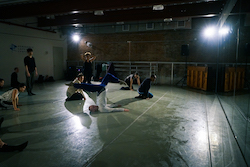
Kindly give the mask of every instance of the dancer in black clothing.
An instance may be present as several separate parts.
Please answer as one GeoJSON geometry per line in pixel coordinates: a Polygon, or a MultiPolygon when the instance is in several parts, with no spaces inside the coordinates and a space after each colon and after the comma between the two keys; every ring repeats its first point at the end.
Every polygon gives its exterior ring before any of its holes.
{"type": "Polygon", "coordinates": [[[81,57],[84,62],[84,82],[91,83],[92,71],[92,63],[96,58],[96,56],[92,56],[91,53],[92,52],[86,52],[83,57],[83,53],[81,56],[81,57]]]}
{"type": "Polygon", "coordinates": [[[24,59],[25,69],[26,75],[26,79],[27,91],[29,96],[36,95],[32,92],[34,81],[34,75],[38,76],[37,69],[34,57],[33,56],[33,50],[31,49],[27,49],[27,54],[28,54],[24,59]]]}
{"type": "Polygon", "coordinates": [[[153,94],[149,92],[149,90],[151,86],[151,82],[154,82],[156,78],[156,75],[151,75],[151,77],[150,78],[146,78],[142,83],[138,89],[137,91],[139,94],[140,95],[135,98],[137,98],[148,99],[153,97],[153,94]]]}
{"type": "Polygon", "coordinates": [[[19,68],[17,66],[16,68],[15,66],[14,71],[11,75],[11,87],[16,88],[17,88],[20,83],[19,81],[18,83],[18,74],[17,73],[19,72],[19,68]]]}
{"type": "MultiPolygon", "coordinates": [[[[9,152],[18,151],[22,151],[27,147],[28,143],[28,141],[25,142],[19,145],[15,146],[9,145],[5,143],[0,139],[0,152],[9,152]]],[[[4,120],[3,116],[0,120],[0,127],[1,129],[1,125],[4,120]]]]}

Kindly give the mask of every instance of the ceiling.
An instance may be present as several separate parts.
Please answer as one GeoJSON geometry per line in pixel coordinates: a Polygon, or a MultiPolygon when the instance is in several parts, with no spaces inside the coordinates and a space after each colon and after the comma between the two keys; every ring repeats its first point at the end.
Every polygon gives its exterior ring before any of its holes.
{"type": "Polygon", "coordinates": [[[0,0],[0,23],[16,24],[22,26],[31,27],[45,30],[45,29],[49,30],[53,27],[75,26],[77,24],[81,25],[100,24],[123,22],[139,21],[172,19],[186,17],[194,18],[218,16],[222,22],[230,15],[239,15],[237,14],[245,15],[250,13],[250,0],[106,0],[108,1],[100,0],[0,0]],[[153,10],[153,5],[160,5],[165,9],[159,10],[153,10]]]}

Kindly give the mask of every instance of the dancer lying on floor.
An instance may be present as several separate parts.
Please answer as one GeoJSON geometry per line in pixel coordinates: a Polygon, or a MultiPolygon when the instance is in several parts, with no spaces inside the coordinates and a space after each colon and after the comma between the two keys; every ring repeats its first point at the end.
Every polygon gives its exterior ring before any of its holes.
{"type": "MultiPolygon", "coordinates": [[[[17,151],[21,151],[27,147],[28,143],[28,141],[27,141],[22,144],[16,146],[8,145],[5,143],[0,139],[0,152],[10,152],[17,151]]],[[[0,127],[1,129],[1,125],[4,120],[4,118],[1,118],[0,121],[0,127]]]]}
{"type": "Polygon", "coordinates": [[[86,91],[92,92],[96,92],[97,94],[96,101],[96,105],[93,105],[89,106],[89,110],[92,112],[98,111],[99,110],[101,112],[122,112],[122,111],[126,112],[130,111],[128,109],[120,108],[113,108],[115,107],[119,107],[119,105],[111,104],[107,104],[106,89],[105,90],[106,85],[110,82],[114,82],[118,83],[119,82],[126,85],[126,83],[111,74],[107,73],[109,74],[106,74],[102,81],[100,85],[82,83],[80,84],[74,84],[75,89],[76,88],[80,88],[86,91]]]}

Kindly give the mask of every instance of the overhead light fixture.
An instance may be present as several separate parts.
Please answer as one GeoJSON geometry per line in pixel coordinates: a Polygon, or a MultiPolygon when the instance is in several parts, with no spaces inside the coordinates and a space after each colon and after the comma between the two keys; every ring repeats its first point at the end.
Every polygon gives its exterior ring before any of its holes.
{"type": "Polygon", "coordinates": [[[171,18],[166,18],[165,17],[164,22],[170,22],[174,20],[171,18]]]}
{"type": "Polygon", "coordinates": [[[124,24],[124,22],[117,22],[115,23],[119,25],[124,24]]]}
{"type": "Polygon", "coordinates": [[[104,15],[104,14],[103,10],[96,10],[95,12],[94,10],[94,15],[104,15]]]}
{"type": "Polygon", "coordinates": [[[164,6],[162,5],[154,5],[153,8],[153,10],[163,10],[164,8],[164,6]]]}

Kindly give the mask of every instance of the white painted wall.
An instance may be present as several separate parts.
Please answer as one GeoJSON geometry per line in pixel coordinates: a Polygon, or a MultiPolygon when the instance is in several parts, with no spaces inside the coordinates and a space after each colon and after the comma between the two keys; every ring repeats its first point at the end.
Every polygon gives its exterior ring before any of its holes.
{"type": "Polygon", "coordinates": [[[27,55],[26,51],[29,46],[33,49],[34,53],[33,55],[35,59],[38,71],[38,75],[47,76],[45,75],[53,76],[53,47],[63,47],[64,69],[66,71],[67,47],[67,42],[66,37],[60,37],[60,33],[52,33],[33,29],[17,26],[5,24],[0,23],[0,78],[4,78],[6,86],[10,85],[10,77],[15,67],[19,67],[20,71],[18,77],[19,82],[25,82],[24,62],[23,59],[27,55]],[[13,50],[10,49],[13,45],[17,46],[13,50]]]}

